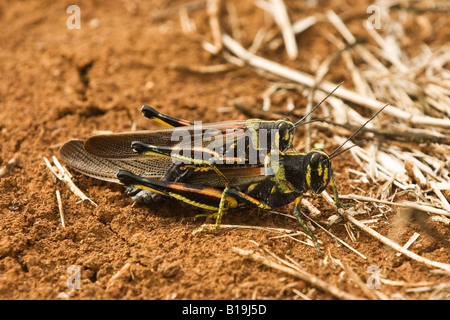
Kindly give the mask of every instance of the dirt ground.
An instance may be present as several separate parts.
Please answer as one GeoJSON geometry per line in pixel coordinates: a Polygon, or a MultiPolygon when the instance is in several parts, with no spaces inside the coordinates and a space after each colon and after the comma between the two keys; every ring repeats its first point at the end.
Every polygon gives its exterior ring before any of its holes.
{"type": "MultiPolygon", "coordinates": [[[[55,180],[45,165],[42,157],[58,156],[58,149],[67,139],[87,137],[98,131],[122,131],[161,128],[140,115],[140,107],[147,103],[172,116],[206,122],[248,118],[230,103],[238,98],[252,108],[261,108],[263,92],[270,86],[270,80],[245,67],[218,73],[203,74],[183,71],[172,66],[203,66],[224,63],[223,57],[206,52],[201,45],[203,41],[213,42],[205,4],[187,13],[196,30],[183,31],[179,13],[162,15],[163,9],[176,7],[189,1],[133,1],[96,1],[94,6],[90,1],[0,1],[0,167],[4,167],[12,157],[17,161],[0,179],[0,299],[300,299],[298,292],[311,299],[334,299],[334,297],[296,278],[237,254],[231,248],[257,249],[252,240],[282,257],[289,256],[306,270],[328,283],[362,298],[367,298],[358,285],[331,258],[351,267],[364,283],[370,278],[369,266],[377,266],[383,278],[404,283],[449,283],[450,277],[396,253],[368,235],[355,229],[356,241],[349,240],[343,221],[327,228],[325,221],[336,212],[321,197],[311,201],[323,212],[314,219],[368,257],[364,260],[319,229],[315,230],[326,257],[318,257],[313,248],[289,238],[273,238],[276,234],[263,229],[222,229],[214,233],[191,233],[205,221],[193,217],[202,211],[169,199],[159,205],[134,204],[125,194],[122,186],[95,180],[73,172],[73,180],[98,207],[86,201],[82,202],[61,182],[55,180]],[[70,30],[66,23],[70,15],[66,10],[73,3],[81,9],[81,28],[70,30]],[[62,228],[55,191],[60,189],[66,226],[62,228]],[[67,286],[78,274],[80,287],[67,286]]],[[[378,232],[403,245],[416,230],[421,236],[410,249],[426,258],[446,263],[450,261],[448,226],[432,222],[428,215],[424,219],[429,232],[423,232],[423,226],[414,221],[396,224],[397,208],[392,208],[377,225],[378,232]]],[[[336,49],[326,40],[332,29],[327,23],[320,23],[313,30],[298,35],[299,55],[295,61],[289,61],[282,46],[278,50],[261,49],[260,55],[314,75],[318,64],[336,49]]],[[[333,8],[357,36],[370,1],[348,1],[319,0],[317,6],[307,6],[305,1],[285,1],[293,20],[333,8]]],[[[254,210],[236,210],[226,215],[223,224],[299,229],[294,220],[273,213],[254,210]]],[[[249,47],[258,31],[267,22],[267,15],[251,1],[232,1],[239,20],[243,46],[249,47]]],[[[345,154],[333,161],[339,191],[344,194],[357,192],[349,186],[357,186],[360,194],[376,191],[379,186],[354,181],[347,168],[359,169],[349,154],[345,154]]],[[[404,45],[413,51],[416,39],[440,46],[450,39],[445,27],[427,33],[410,24],[404,45]]],[[[381,283],[380,292],[392,299],[432,299],[432,291],[417,292],[406,286],[381,283]]],[[[348,80],[347,86],[351,89],[351,80],[338,60],[325,78],[335,83],[348,80]]],[[[325,143],[325,150],[333,150],[337,145],[327,143],[333,132],[323,131],[312,140],[325,143]]],[[[300,114],[306,101],[299,93],[291,93],[300,114]]],[[[443,13],[421,13],[432,22],[441,21],[443,13]]],[[[301,128],[297,133],[297,146],[304,140],[301,128]]],[[[274,107],[286,105],[286,101],[279,98],[274,107]]],[[[288,213],[292,211],[292,204],[278,211],[288,213]]]]}

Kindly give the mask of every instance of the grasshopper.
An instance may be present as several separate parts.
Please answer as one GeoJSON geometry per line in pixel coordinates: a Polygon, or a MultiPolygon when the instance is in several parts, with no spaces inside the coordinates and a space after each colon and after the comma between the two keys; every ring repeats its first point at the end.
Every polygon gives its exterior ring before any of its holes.
{"type": "MultiPolygon", "coordinates": [[[[69,140],[60,148],[60,155],[64,162],[74,169],[84,174],[98,179],[122,184],[128,187],[126,192],[136,200],[147,202],[158,202],[163,195],[215,213],[204,215],[215,217],[216,221],[213,229],[219,228],[223,214],[228,210],[243,207],[266,209],[274,209],[294,202],[293,214],[312,239],[319,254],[320,248],[316,238],[301,218],[300,204],[304,193],[309,190],[314,195],[322,193],[330,182],[337,207],[341,207],[331,164],[331,159],[346,151],[337,152],[349,140],[386,107],[384,106],[332,153],[328,154],[322,149],[313,149],[306,153],[299,153],[293,148],[294,131],[309,114],[295,123],[285,119],[270,121],[258,119],[212,123],[203,125],[163,114],[145,104],[141,110],[144,116],[167,126],[167,129],[126,132],[120,133],[96,135],[85,140],[77,139],[69,140]]],[[[310,113],[320,105],[319,103],[310,113]]]]}

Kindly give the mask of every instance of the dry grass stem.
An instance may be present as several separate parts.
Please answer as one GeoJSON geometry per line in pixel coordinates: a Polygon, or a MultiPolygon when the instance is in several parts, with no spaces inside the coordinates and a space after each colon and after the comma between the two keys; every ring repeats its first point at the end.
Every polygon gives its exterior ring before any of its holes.
{"type": "Polygon", "coordinates": [[[183,33],[187,34],[195,31],[196,29],[196,27],[194,21],[189,18],[188,9],[187,11],[186,7],[181,7],[179,11],[180,25],[181,23],[183,33]]]}
{"type": "Polygon", "coordinates": [[[447,211],[450,215],[450,205],[448,201],[441,191],[438,187],[436,182],[432,181],[430,181],[430,185],[434,192],[438,197],[441,205],[443,209],[447,211]]]}
{"type": "Polygon", "coordinates": [[[222,49],[221,34],[221,33],[218,15],[219,17],[219,11],[221,4],[221,0],[207,0],[207,10],[209,17],[209,21],[214,44],[216,48],[217,52],[218,52],[222,49]]]}
{"type": "MultiPolygon", "coordinates": [[[[329,9],[326,14],[328,19],[342,36],[349,45],[353,45],[357,42],[355,37],[345,25],[343,22],[335,12],[329,9]]],[[[364,46],[358,46],[354,49],[357,50],[361,57],[367,63],[382,73],[387,73],[387,68],[370,53],[364,46]]]]}
{"type": "MultiPolygon", "coordinates": [[[[366,260],[367,258],[366,256],[358,251],[341,239],[332,233],[315,221],[310,217],[307,215],[303,215],[309,220],[316,226],[322,230],[326,233],[331,237],[361,257],[361,258],[366,260]]],[[[276,214],[281,215],[295,220],[297,219],[293,216],[289,214],[285,214],[280,212],[274,211],[270,212],[276,214]]],[[[330,202],[331,201],[334,205],[334,203],[331,197],[324,190],[325,196],[328,196],[330,202]]],[[[302,199],[302,200],[302,204],[306,204],[308,206],[311,204],[308,202],[303,202],[306,199],[302,199]]]]}
{"type": "Polygon", "coordinates": [[[356,242],[357,240],[354,234],[352,228],[351,230],[351,225],[348,223],[344,223],[344,227],[346,231],[349,238],[350,238],[351,242],[356,242]]]}
{"type": "Polygon", "coordinates": [[[434,282],[417,282],[417,283],[402,281],[385,279],[380,277],[380,282],[384,284],[392,286],[407,287],[418,287],[434,285],[436,283],[434,282]]]}
{"type": "Polygon", "coordinates": [[[230,63],[224,63],[226,64],[208,65],[203,66],[189,65],[180,65],[174,64],[170,65],[171,68],[179,71],[195,73],[202,74],[212,74],[226,72],[236,69],[236,66],[230,63]]]}
{"type": "MultiPolygon", "coordinates": [[[[234,39],[240,43],[241,43],[241,36],[240,25],[235,5],[231,2],[229,1],[225,1],[225,4],[227,11],[229,19],[229,22],[231,26],[231,32],[232,34],[234,39]]],[[[220,36],[222,35],[219,35],[219,39],[221,42],[220,36]]]]}
{"type": "MultiPolygon", "coordinates": [[[[445,181],[447,173],[444,162],[424,154],[419,154],[415,151],[416,155],[409,152],[403,151],[396,147],[390,146],[382,147],[389,152],[377,151],[376,162],[373,156],[361,147],[356,146],[350,150],[355,159],[364,169],[369,178],[375,181],[382,179],[387,183],[378,191],[383,193],[386,198],[386,191],[390,191],[390,185],[392,184],[404,190],[418,190],[418,186],[425,187],[425,182],[434,183],[431,178],[441,182],[445,181]],[[442,168],[442,173],[437,176],[435,168],[442,168]],[[416,157],[419,156],[427,161],[419,161],[416,157]],[[411,175],[413,175],[418,184],[412,180],[411,175]],[[431,177],[426,180],[425,175],[431,177]],[[363,165],[365,161],[368,165],[363,165]],[[431,164],[434,168],[427,165],[431,164]],[[375,171],[377,175],[373,175],[375,171]],[[412,171],[414,172],[408,175],[412,171]]],[[[438,197],[436,201],[440,201],[443,209],[450,213],[445,198],[439,190],[435,188],[435,193],[438,197]]],[[[336,143],[344,142],[344,138],[335,136],[336,143]]],[[[353,145],[349,141],[348,145],[353,145]]]]}
{"type": "Polygon", "coordinates": [[[383,200],[378,199],[370,197],[362,196],[354,194],[350,194],[346,195],[340,195],[340,199],[349,199],[363,201],[381,203],[401,207],[412,209],[416,209],[422,211],[432,213],[448,216],[450,216],[450,213],[445,210],[427,205],[407,201],[401,202],[395,202],[383,200]]]}
{"type": "MultiPolygon", "coordinates": [[[[413,242],[417,240],[417,239],[420,235],[420,234],[415,232],[411,238],[407,241],[403,247],[404,249],[408,249],[412,244],[413,242]]],[[[395,256],[399,256],[402,254],[399,252],[395,254],[397,255],[395,256]]]]}
{"type": "Polygon", "coordinates": [[[65,223],[64,212],[61,198],[60,191],[58,190],[56,190],[56,195],[58,206],[61,222],[63,228],[65,228],[65,223]]]}
{"type": "MultiPolygon", "coordinates": [[[[289,234],[293,235],[297,233],[293,230],[289,229],[278,228],[264,227],[253,226],[241,225],[232,225],[222,224],[218,227],[221,229],[247,229],[260,230],[272,232],[276,232],[285,234],[289,234]]],[[[210,230],[216,226],[213,224],[201,224],[203,225],[193,231],[194,234],[200,232],[204,230],[210,230]]]]}
{"type": "Polygon", "coordinates": [[[302,293],[298,290],[294,288],[293,287],[292,292],[293,292],[298,296],[303,299],[306,300],[311,300],[308,296],[302,293]]]}
{"type": "Polygon", "coordinates": [[[418,292],[435,291],[442,291],[444,290],[449,291],[450,287],[450,283],[442,283],[440,284],[436,284],[430,285],[414,288],[410,288],[406,289],[406,292],[418,292]]]}
{"type": "Polygon", "coordinates": [[[362,298],[346,292],[320,279],[314,275],[305,271],[305,270],[299,268],[293,264],[272,254],[262,250],[259,252],[255,252],[252,250],[246,250],[234,247],[231,249],[241,256],[250,258],[255,261],[297,278],[325,292],[326,292],[339,299],[350,300],[361,300],[362,298]]]}
{"type": "MultiPolygon", "coordinates": [[[[222,39],[223,45],[235,55],[254,68],[260,69],[269,73],[309,87],[314,87],[316,83],[314,77],[253,54],[244,48],[227,34],[223,34],[222,39]]],[[[450,129],[450,119],[436,118],[419,115],[414,115],[399,108],[393,105],[391,105],[384,110],[384,114],[388,115],[395,118],[412,124],[412,125],[440,127],[450,129]]],[[[340,98],[360,105],[376,111],[377,111],[386,104],[374,99],[363,96],[353,91],[341,87],[336,91],[334,95],[340,98]]],[[[338,85],[324,81],[316,87],[325,92],[331,92],[338,85]]]]}
{"type": "Polygon", "coordinates": [[[313,217],[316,217],[320,215],[321,214],[320,210],[315,207],[312,203],[307,200],[308,199],[303,198],[301,202],[301,205],[305,207],[309,210],[309,214],[313,217]]]}
{"type": "Polygon", "coordinates": [[[204,9],[206,6],[206,1],[204,0],[200,0],[196,1],[193,1],[183,4],[169,8],[158,10],[152,10],[151,13],[152,16],[155,21],[160,21],[168,18],[177,14],[182,10],[184,10],[188,12],[191,12],[204,9]]]}
{"type": "Polygon", "coordinates": [[[303,18],[293,23],[292,26],[293,31],[296,35],[301,33],[311,27],[317,22],[317,18],[313,16],[308,16],[310,17],[303,18]]]}
{"type": "Polygon", "coordinates": [[[434,216],[430,218],[434,221],[436,221],[446,224],[448,227],[450,224],[450,219],[444,216],[434,216]]]}
{"type": "MultiPolygon", "coordinates": [[[[345,219],[353,224],[363,231],[367,233],[386,245],[406,256],[411,259],[424,264],[430,267],[438,268],[450,273],[450,265],[448,264],[435,261],[422,257],[408,250],[396,243],[380,234],[374,230],[358,220],[351,215],[348,211],[341,208],[337,210],[345,219]]],[[[360,200],[364,199],[366,200],[371,198],[367,197],[358,196],[354,197],[349,195],[350,196],[344,197],[341,196],[342,199],[347,198],[360,200]]],[[[375,199],[374,203],[375,202],[380,202],[389,204],[393,204],[395,203],[375,199]]],[[[329,197],[324,197],[330,204],[334,204],[334,201],[329,197]]],[[[416,210],[418,208],[413,206],[416,210]]]]}
{"type": "Polygon", "coordinates": [[[365,232],[372,236],[381,242],[395,250],[403,254],[409,258],[417,262],[425,264],[429,267],[438,268],[450,273],[450,265],[448,264],[435,261],[427,259],[412,252],[404,248],[398,244],[383,236],[371,228],[366,226],[355,218],[342,209],[339,209],[340,213],[349,221],[365,232]]]}
{"type": "Polygon", "coordinates": [[[293,60],[297,57],[298,53],[297,45],[293,28],[290,21],[285,4],[284,4],[283,0],[270,0],[270,9],[269,13],[271,13],[275,21],[281,30],[284,41],[287,54],[289,59],[293,60]]]}
{"type": "Polygon", "coordinates": [[[342,267],[347,274],[360,289],[363,292],[366,297],[372,300],[380,300],[379,296],[375,293],[377,291],[368,288],[367,283],[363,282],[359,276],[357,274],[349,265],[342,263],[340,263],[342,267]]]}
{"type": "Polygon", "coordinates": [[[69,171],[64,167],[63,167],[54,155],[52,158],[54,165],[51,164],[49,160],[45,157],[43,158],[46,165],[49,169],[59,180],[64,182],[75,195],[79,197],[82,201],[87,200],[91,203],[96,207],[99,206],[84,194],[75,184],[72,180],[72,177],[69,171]]]}
{"type": "MultiPolygon", "coordinates": [[[[324,231],[324,232],[347,248],[352,251],[365,260],[368,258],[360,252],[338,237],[323,227],[322,226],[307,215],[304,216],[316,226],[324,231]]],[[[283,213],[276,211],[269,211],[272,213],[276,214],[292,219],[297,220],[294,216],[289,214],[283,213]]],[[[330,196],[330,199],[332,202],[331,198],[330,196]]],[[[294,235],[289,235],[292,236],[294,235]]]]}
{"type": "Polygon", "coordinates": [[[283,235],[271,237],[268,239],[275,239],[284,238],[286,237],[292,240],[303,244],[309,246],[314,247],[314,245],[312,241],[310,240],[309,236],[302,232],[297,232],[299,233],[291,234],[293,235],[289,234],[283,235]],[[308,237],[308,241],[303,241],[293,237],[298,235],[302,235],[306,237],[308,237]]]}
{"type": "MultiPolygon", "coordinates": [[[[297,21],[292,24],[292,29],[295,35],[299,34],[311,27],[317,22],[317,18],[314,16],[308,16],[310,17],[303,18],[297,21]]],[[[265,43],[268,43],[268,47],[273,50],[279,49],[277,48],[283,44],[278,38],[279,34],[278,30],[275,31],[270,31],[264,32],[264,38],[261,40],[265,40],[265,43]]],[[[249,51],[254,53],[257,51],[253,50],[253,44],[249,51]]],[[[240,40],[235,37],[233,36],[234,40],[240,40]]],[[[266,11],[271,9],[267,8],[266,11]]],[[[237,41],[240,42],[242,41],[237,41]]]]}
{"type": "Polygon", "coordinates": [[[310,217],[306,216],[309,220],[313,222],[315,225],[321,229],[330,236],[337,241],[353,252],[360,256],[362,259],[366,260],[367,258],[366,256],[358,251],[341,239],[329,231],[313,220],[310,217]]]}

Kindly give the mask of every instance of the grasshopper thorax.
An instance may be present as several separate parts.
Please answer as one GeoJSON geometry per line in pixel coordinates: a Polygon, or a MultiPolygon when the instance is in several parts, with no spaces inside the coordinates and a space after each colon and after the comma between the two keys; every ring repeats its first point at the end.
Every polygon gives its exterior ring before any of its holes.
{"type": "Polygon", "coordinates": [[[288,181],[299,191],[303,191],[308,189],[315,194],[318,194],[325,190],[330,180],[332,172],[331,165],[328,154],[323,149],[314,149],[306,154],[287,154],[284,163],[286,179],[288,181]]]}

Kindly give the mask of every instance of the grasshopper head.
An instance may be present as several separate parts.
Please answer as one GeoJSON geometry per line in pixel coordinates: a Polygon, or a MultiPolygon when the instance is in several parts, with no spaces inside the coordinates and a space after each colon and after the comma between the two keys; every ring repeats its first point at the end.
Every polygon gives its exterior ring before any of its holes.
{"type": "Polygon", "coordinates": [[[325,190],[330,180],[332,172],[331,165],[328,154],[321,149],[313,149],[305,156],[304,163],[305,180],[307,186],[313,193],[318,194],[325,190]]]}

